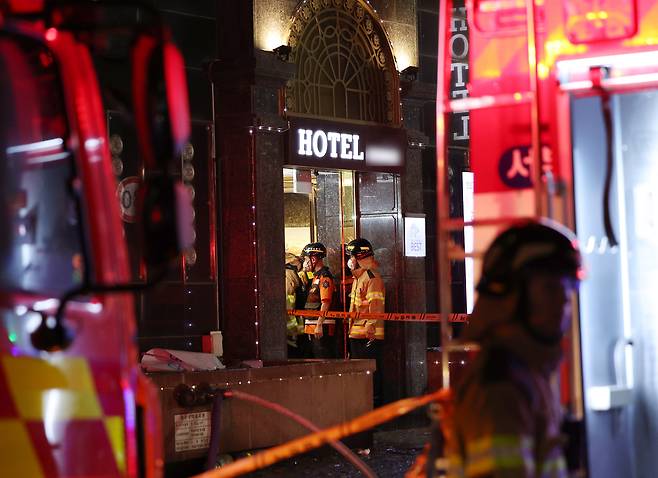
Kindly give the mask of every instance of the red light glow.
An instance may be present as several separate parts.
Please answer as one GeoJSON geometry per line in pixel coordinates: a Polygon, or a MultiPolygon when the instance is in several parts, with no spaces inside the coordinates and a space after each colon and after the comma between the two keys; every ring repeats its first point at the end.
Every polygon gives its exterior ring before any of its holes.
{"type": "Polygon", "coordinates": [[[154,209],[151,214],[151,221],[156,224],[161,222],[162,220],[162,214],[160,210],[158,209],[154,209]]]}
{"type": "Polygon", "coordinates": [[[56,28],[50,28],[46,30],[45,35],[46,40],[51,42],[56,40],[58,35],[58,32],[56,28]]]}

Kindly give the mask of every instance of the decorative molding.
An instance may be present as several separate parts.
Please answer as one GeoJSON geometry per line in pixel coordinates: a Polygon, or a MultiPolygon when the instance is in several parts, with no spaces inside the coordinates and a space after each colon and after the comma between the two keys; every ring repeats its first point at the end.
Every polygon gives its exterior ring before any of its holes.
{"type": "Polygon", "coordinates": [[[286,108],[291,112],[319,117],[366,121],[392,125],[400,125],[399,82],[390,41],[375,11],[363,0],[309,0],[300,6],[293,17],[288,43],[291,48],[290,60],[296,64],[297,70],[295,77],[288,82],[286,93],[286,108]]]}

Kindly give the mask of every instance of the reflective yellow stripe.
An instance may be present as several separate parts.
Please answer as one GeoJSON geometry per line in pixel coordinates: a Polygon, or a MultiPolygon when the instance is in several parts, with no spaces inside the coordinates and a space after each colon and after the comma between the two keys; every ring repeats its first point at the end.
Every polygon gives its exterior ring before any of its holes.
{"type": "MultiPolygon", "coordinates": [[[[367,326],[365,319],[364,321],[356,321],[350,329],[349,333],[349,337],[357,339],[367,338],[366,332],[367,326]]],[[[384,340],[384,326],[377,323],[375,326],[375,339],[384,340]]]]}
{"type": "Polygon", "coordinates": [[[115,458],[118,469],[122,472],[125,472],[126,464],[125,447],[124,422],[122,416],[114,416],[110,417],[106,417],[104,421],[106,430],[115,458]]]}
{"type": "Polygon", "coordinates": [[[383,303],[385,300],[385,294],[382,292],[371,292],[366,295],[366,298],[368,302],[372,302],[374,300],[381,300],[383,303]]]}
{"type": "Polygon", "coordinates": [[[568,476],[566,464],[562,455],[551,459],[544,462],[541,468],[541,473],[538,475],[544,478],[565,478],[568,476]]]}
{"type": "Polygon", "coordinates": [[[51,420],[55,417],[59,420],[101,418],[102,412],[89,366],[85,358],[73,357],[54,357],[47,360],[29,357],[16,357],[4,356],[1,360],[11,392],[15,400],[19,414],[23,419],[40,420],[44,419],[44,414],[48,413],[51,420]]]}
{"type": "Polygon", "coordinates": [[[299,325],[297,319],[297,317],[291,315],[287,322],[287,331],[288,335],[295,335],[300,332],[299,331],[300,326],[299,325]]]}
{"type": "Polygon", "coordinates": [[[3,477],[22,477],[39,478],[43,476],[43,472],[39,465],[39,460],[34,449],[27,431],[24,425],[21,421],[14,419],[0,419],[0,468],[3,477]]]}
{"type": "Polygon", "coordinates": [[[463,463],[462,459],[460,455],[455,453],[448,453],[446,457],[448,461],[447,473],[446,478],[464,478],[464,472],[463,463]]]}
{"type": "Polygon", "coordinates": [[[483,474],[492,473],[496,470],[509,470],[518,469],[529,475],[534,474],[534,462],[532,454],[533,443],[532,438],[526,436],[506,435],[487,437],[466,443],[467,457],[465,467],[465,477],[476,477],[483,474]]]}
{"type": "Polygon", "coordinates": [[[365,324],[361,325],[357,325],[355,324],[350,328],[349,337],[357,339],[366,337],[365,332],[365,324]]]}

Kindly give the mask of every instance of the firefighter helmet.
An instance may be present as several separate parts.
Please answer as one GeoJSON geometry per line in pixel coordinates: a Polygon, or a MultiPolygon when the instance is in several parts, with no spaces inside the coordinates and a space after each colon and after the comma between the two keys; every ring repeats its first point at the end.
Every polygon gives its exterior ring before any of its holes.
{"type": "Polygon", "coordinates": [[[326,257],[327,253],[327,249],[323,244],[319,242],[310,243],[305,246],[302,251],[302,256],[313,256],[317,257],[322,258],[326,257]]]}
{"type": "Polygon", "coordinates": [[[353,256],[357,259],[363,259],[370,256],[374,255],[374,251],[372,245],[368,240],[362,238],[358,238],[349,242],[346,247],[347,254],[353,256]]]}
{"type": "Polygon", "coordinates": [[[579,281],[584,275],[581,256],[575,235],[565,227],[549,219],[542,219],[538,221],[531,220],[515,224],[497,236],[488,249],[484,257],[482,275],[477,287],[480,293],[498,296],[507,294],[510,290],[519,284],[532,272],[548,272],[567,276],[579,281]]]}

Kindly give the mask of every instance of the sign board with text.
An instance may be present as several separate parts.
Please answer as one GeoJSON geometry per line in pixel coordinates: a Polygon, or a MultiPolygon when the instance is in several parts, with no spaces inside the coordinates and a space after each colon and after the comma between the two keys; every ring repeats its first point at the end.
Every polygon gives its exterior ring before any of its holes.
{"type": "Polygon", "coordinates": [[[210,412],[205,412],[187,413],[174,415],[174,428],[175,432],[174,436],[175,448],[176,453],[186,451],[208,448],[210,441],[210,412]]]}
{"type": "Polygon", "coordinates": [[[405,130],[388,126],[355,124],[308,118],[291,117],[288,138],[288,153],[285,164],[325,169],[339,169],[361,171],[401,173],[403,169],[407,143],[405,130]]]}
{"type": "Polygon", "coordinates": [[[405,257],[426,257],[426,241],[425,218],[424,216],[404,216],[404,223],[405,247],[405,257]]]}

